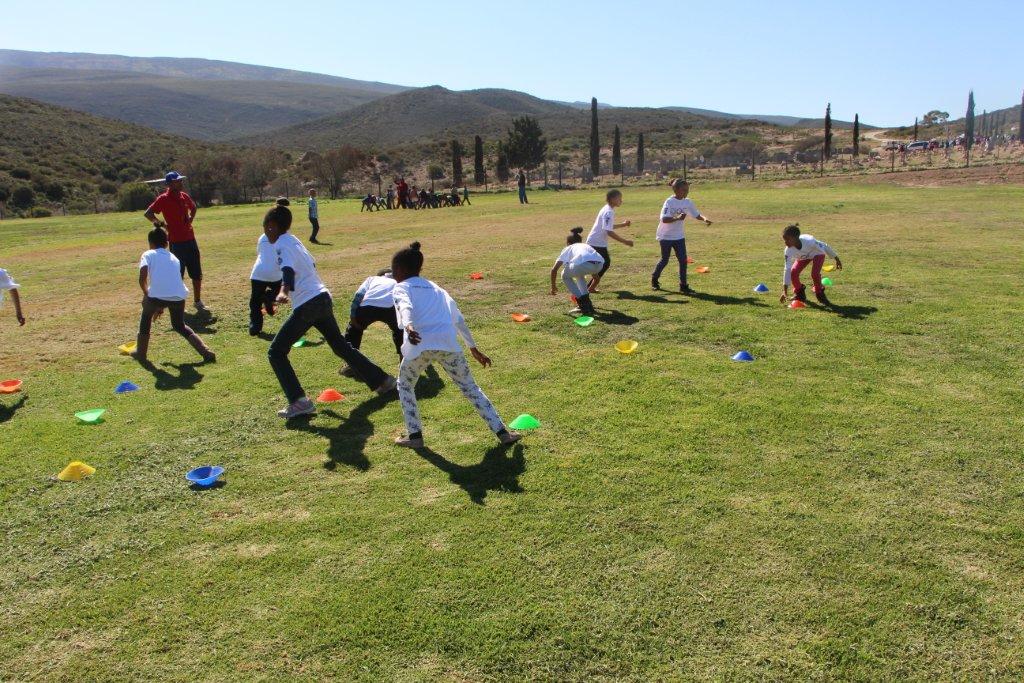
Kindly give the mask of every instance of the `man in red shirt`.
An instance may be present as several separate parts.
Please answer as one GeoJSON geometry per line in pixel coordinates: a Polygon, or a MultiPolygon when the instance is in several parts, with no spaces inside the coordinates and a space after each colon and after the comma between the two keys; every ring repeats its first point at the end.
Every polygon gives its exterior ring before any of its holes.
{"type": "Polygon", "coordinates": [[[156,227],[167,227],[170,252],[180,260],[182,278],[187,270],[193,285],[194,303],[197,311],[208,311],[201,298],[202,273],[199,249],[194,234],[192,224],[197,210],[196,205],[189,195],[182,190],[185,177],[174,170],[165,175],[167,190],[156,197],[145,213],[145,217],[156,227]],[[163,216],[163,221],[156,218],[157,212],[163,216]]]}

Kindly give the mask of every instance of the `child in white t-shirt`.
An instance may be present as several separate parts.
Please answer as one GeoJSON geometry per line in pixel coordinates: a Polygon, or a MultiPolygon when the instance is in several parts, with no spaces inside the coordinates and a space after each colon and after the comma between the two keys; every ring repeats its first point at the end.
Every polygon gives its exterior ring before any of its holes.
{"type": "MultiPolygon", "coordinates": [[[[393,296],[393,290],[396,283],[389,268],[380,270],[376,275],[366,278],[354,294],[350,307],[350,318],[345,334],[346,339],[356,350],[360,349],[364,330],[375,322],[383,322],[391,329],[393,342],[400,359],[402,355],[403,331],[398,325],[393,296]]],[[[350,377],[354,376],[354,371],[346,365],[338,372],[343,376],[350,377]]]]}
{"type": "Polygon", "coordinates": [[[603,257],[604,263],[601,269],[592,278],[588,287],[589,293],[599,293],[598,286],[602,277],[611,266],[611,258],[608,248],[608,237],[632,247],[635,242],[617,235],[615,229],[631,226],[631,221],[627,220],[617,224],[614,221],[615,209],[622,205],[623,200],[621,191],[614,189],[608,192],[606,196],[606,204],[598,214],[594,224],[586,240],[589,245],[603,257]]]}
{"type": "MultiPolygon", "coordinates": [[[[262,330],[264,320],[263,313],[265,309],[267,315],[273,316],[276,311],[275,301],[280,292],[282,284],[282,275],[277,260],[276,250],[265,234],[261,234],[257,242],[257,257],[250,275],[251,289],[249,304],[250,315],[249,334],[256,337],[262,330]]],[[[279,206],[290,206],[288,198],[279,198],[275,204],[279,206]]]]}
{"type": "Polygon", "coordinates": [[[707,225],[711,224],[710,220],[702,214],[688,197],[689,184],[685,179],[672,179],[670,185],[675,193],[664,202],[656,237],[661,248],[661,257],[651,276],[651,285],[654,290],[661,290],[659,279],[663,270],[667,265],[673,250],[678,260],[680,291],[690,295],[693,291],[687,284],[687,258],[684,228],[684,221],[687,216],[702,221],[707,225]]]}
{"type": "Polygon", "coordinates": [[[826,243],[815,239],[812,235],[802,234],[798,224],[791,224],[784,229],[782,237],[786,247],[784,251],[785,262],[783,280],[783,291],[779,301],[785,304],[788,300],[788,287],[792,283],[794,290],[793,300],[806,301],[805,287],[800,280],[800,274],[808,264],[812,264],[811,273],[814,293],[818,301],[826,306],[832,305],[825,294],[821,278],[822,269],[826,256],[834,258],[836,270],[842,270],[842,264],[836,252],[826,243]]]}
{"type": "Polygon", "coordinates": [[[14,304],[15,314],[20,326],[24,326],[27,323],[22,311],[21,302],[18,283],[16,283],[7,271],[0,267],[0,306],[2,306],[5,291],[9,291],[14,304]]]}
{"type": "Polygon", "coordinates": [[[596,249],[581,241],[583,228],[577,227],[572,229],[566,239],[567,246],[562,250],[550,272],[551,282],[551,295],[557,295],[556,279],[559,269],[563,268],[562,281],[576,300],[578,308],[570,312],[591,315],[595,312],[587,289],[586,276],[596,275],[604,265],[604,259],[596,249]]]}
{"type": "Polygon", "coordinates": [[[139,285],[143,292],[142,310],[135,350],[131,355],[142,363],[146,363],[152,322],[163,314],[164,309],[169,310],[172,329],[184,337],[206,362],[215,362],[216,356],[203,341],[184,321],[185,299],[189,292],[182,280],[179,259],[168,251],[168,237],[163,228],[157,227],[148,233],[149,250],[142,254],[139,266],[139,285]]]}
{"type": "Polygon", "coordinates": [[[492,361],[477,348],[463,316],[455,302],[445,290],[420,276],[423,260],[419,242],[414,242],[410,247],[397,252],[392,259],[392,274],[396,281],[393,294],[399,324],[405,334],[398,383],[398,389],[408,436],[397,438],[395,444],[403,447],[422,448],[424,444],[415,387],[420,374],[432,363],[439,363],[503,444],[513,444],[521,438],[517,433],[509,432],[490,401],[475,382],[458,340],[460,335],[475,359],[486,368],[492,361]]]}

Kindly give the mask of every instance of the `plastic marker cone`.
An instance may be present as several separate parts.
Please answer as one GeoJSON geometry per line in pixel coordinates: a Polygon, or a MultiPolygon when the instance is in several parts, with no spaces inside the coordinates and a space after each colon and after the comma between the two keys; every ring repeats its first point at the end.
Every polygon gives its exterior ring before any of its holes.
{"type": "Polygon", "coordinates": [[[510,316],[514,322],[520,323],[529,322],[532,318],[527,314],[519,313],[515,313],[510,316]]]}
{"type": "Polygon", "coordinates": [[[754,287],[753,291],[757,293],[765,293],[769,291],[769,289],[764,283],[760,283],[754,287]]]}
{"type": "Polygon", "coordinates": [[[131,341],[124,344],[118,347],[119,352],[123,355],[129,355],[135,351],[137,345],[135,341],[131,341]]]}
{"type": "Polygon", "coordinates": [[[754,360],[754,358],[748,351],[742,350],[732,356],[732,360],[737,361],[746,362],[750,362],[754,360]]]}
{"type": "Polygon", "coordinates": [[[308,343],[307,338],[303,337],[293,343],[292,348],[298,348],[303,347],[308,343]]]}
{"type": "Polygon", "coordinates": [[[75,413],[75,417],[84,423],[93,424],[102,422],[102,417],[106,410],[107,409],[98,408],[100,409],[93,409],[82,411],[75,413]]]}
{"type": "Polygon", "coordinates": [[[574,322],[578,325],[582,327],[586,327],[590,325],[594,322],[594,318],[586,315],[582,315],[574,319],[574,322]]]}
{"type": "Polygon", "coordinates": [[[703,274],[709,273],[711,269],[707,266],[702,266],[697,268],[697,272],[703,274]]]}
{"type": "Polygon", "coordinates": [[[826,277],[827,278],[822,278],[822,285],[825,286],[833,286],[833,282],[830,278],[826,277]]]}
{"type": "Polygon", "coordinates": [[[825,272],[831,272],[835,270],[835,266],[833,264],[823,265],[822,270],[825,272]]]}
{"type": "Polygon", "coordinates": [[[634,340],[624,340],[616,343],[615,345],[615,349],[625,355],[631,354],[637,350],[638,346],[638,342],[634,340]]]}
{"type": "Polygon", "coordinates": [[[61,481],[78,481],[95,473],[97,469],[81,461],[71,461],[56,477],[61,481]]]}
{"type": "Polygon", "coordinates": [[[22,384],[22,380],[16,379],[11,379],[0,382],[0,393],[5,394],[11,394],[20,391],[22,384]]]}
{"type": "Polygon", "coordinates": [[[530,430],[539,428],[541,425],[540,421],[536,418],[528,414],[522,414],[517,417],[508,425],[511,429],[523,431],[524,430],[530,430]]]}
{"type": "Polygon", "coordinates": [[[789,308],[793,309],[797,309],[806,308],[806,304],[799,300],[794,300],[789,304],[789,308]]]}
{"type": "Polygon", "coordinates": [[[140,387],[130,381],[123,381],[115,388],[114,393],[117,394],[122,394],[137,391],[140,387]]]}
{"type": "Polygon", "coordinates": [[[327,388],[319,395],[317,401],[322,403],[329,402],[336,402],[344,399],[344,396],[334,388],[327,388]]]}
{"type": "Polygon", "coordinates": [[[475,272],[470,274],[470,279],[475,280],[479,280],[483,279],[483,274],[479,272],[475,272]]]}
{"type": "Polygon", "coordinates": [[[688,256],[686,259],[686,263],[688,264],[692,264],[694,263],[694,259],[693,258],[688,256]]]}
{"type": "Polygon", "coordinates": [[[225,471],[223,467],[217,466],[202,466],[193,469],[186,474],[185,478],[195,486],[201,488],[208,488],[214,485],[219,477],[225,471]]]}

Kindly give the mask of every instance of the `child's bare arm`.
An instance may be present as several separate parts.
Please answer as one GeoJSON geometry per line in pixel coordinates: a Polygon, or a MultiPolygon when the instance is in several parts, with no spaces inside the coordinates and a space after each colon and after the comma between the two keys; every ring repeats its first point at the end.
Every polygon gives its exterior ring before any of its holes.
{"type": "Polygon", "coordinates": [[[12,300],[14,304],[16,318],[18,321],[20,326],[24,326],[26,323],[22,310],[19,292],[17,288],[10,290],[12,300]]]}
{"type": "Polygon", "coordinates": [[[144,295],[144,296],[148,294],[146,286],[148,278],[148,266],[141,266],[139,273],[139,285],[144,295]]]}
{"type": "Polygon", "coordinates": [[[557,288],[556,281],[557,275],[559,271],[563,264],[559,261],[554,264],[554,265],[550,272],[551,295],[557,294],[557,288]]]}
{"type": "Polygon", "coordinates": [[[608,231],[607,235],[613,239],[628,246],[632,247],[634,244],[633,240],[624,238],[620,236],[614,231],[608,231]]]}

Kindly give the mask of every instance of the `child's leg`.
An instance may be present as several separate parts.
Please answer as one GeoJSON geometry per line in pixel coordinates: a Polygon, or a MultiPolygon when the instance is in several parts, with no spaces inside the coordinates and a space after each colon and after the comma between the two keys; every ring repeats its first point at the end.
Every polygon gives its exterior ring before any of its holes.
{"type": "Polygon", "coordinates": [[[195,350],[207,361],[211,361],[215,360],[215,355],[204,342],[184,321],[184,315],[185,301],[174,302],[167,306],[171,320],[172,328],[184,337],[195,350]]]}
{"type": "Polygon", "coordinates": [[[791,280],[795,294],[803,291],[804,287],[800,280],[800,275],[803,270],[810,262],[809,260],[798,260],[793,263],[790,270],[791,276],[791,280]]]}
{"type": "Polygon", "coordinates": [[[144,296],[142,303],[142,309],[138,333],[139,337],[148,337],[151,332],[152,318],[154,314],[159,308],[149,296],[144,296]]]}
{"type": "Polygon", "coordinates": [[[685,242],[685,238],[677,241],[673,241],[672,246],[675,252],[679,265],[680,285],[683,287],[687,286],[687,256],[685,242]]]}
{"type": "Polygon", "coordinates": [[[825,259],[825,255],[818,255],[813,258],[812,263],[811,275],[813,284],[813,290],[816,295],[820,297],[824,291],[824,288],[821,281],[821,275],[822,269],[825,259]]]}
{"type": "Polygon", "coordinates": [[[329,296],[321,294],[309,303],[315,303],[316,309],[310,313],[314,314],[313,326],[321,332],[331,349],[338,357],[342,358],[361,380],[372,390],[378,390],[389,376],[382,369],[367,358],[350,344],[342,334],[333,313],[333,304],[329,296]]]}
{"type": "Polygon", "coordinates": [[[564,267],[562,274],[562,280],[568,291],[578,299],[588,295],[587,284],[585,278],[580,274],[576,270],[568,265],[564,267]]]}
{"type": "Polygon", "coordinates": [[[507,429],[490,401],[475,382],[466,359],[462,352],[438,352],[443,354],[440,360],[442,366],[459,388],[462,393],[474,406],[479,414],[485,421],[493,432],[497,433],[507,429]]]}
{"type": "Polygon", "coordinates": [[[653,285],[658,282],[662,273],[663,269],[667,266],[671,252],[671,242],[662,239],[659,243],[661,254],[661,258],[657,263],[651,277],[653,285]]]}
{"type": "Polygon", "coordinates": [[[263,322],[263,314],[262,309],[264,302],[264,294],[267,283],[256,280],[251,280],[251,291],[249,303],[250,320],[249,327],[249,331],[251,335],[257,334],[262,330],[263,322]]]}
{"type": "Polygon", "coordinates": [[[397,314],[394,306],[386,309],[380,309],[383,311],[382,320],[391,329],[393,342],[400,359],[402,356],[402,346],[404,339],[404,331],[399,327],[397,319],[397,314]]]}
{"type": "Polygon", "coordinates": [[[297,341],[307,332],[311,325],[304,318],[303,314],[304,304],[293,311],[281,327],[271,343],[268,352],[268,359],[290,405],[305,395],[300,383],[288,358],[292,345],[297,341]]]}
{"type": "Polygon", "coordinates": [[[264,295],[264,302],[265,308],[268,314],[273,315],[276,310],[276,298],[280,293],[282,286],[282,281],[279,280],[268,284],[267,283],[264,295]]]}
{"type": "Polygon", "coordinates": [[[421,436],[422,426],[418,404],[415,394],[415,385],[420,375],[430,364],[438,352],[427,351],[412,359],[404,358],[400,365],[398,380],[398,392],[408,436],[412,438],[421,436]]]}
{"type": "Polygon", "coordinates": [[[609,250],[605,247],[595,247],[595,249],[604,259],[604,263],[599,272],[592,277],[589,287],[589,291],[591,292],[595,291],[603,276],[607,272],[611,265],[611,258],[609,250]]]}

